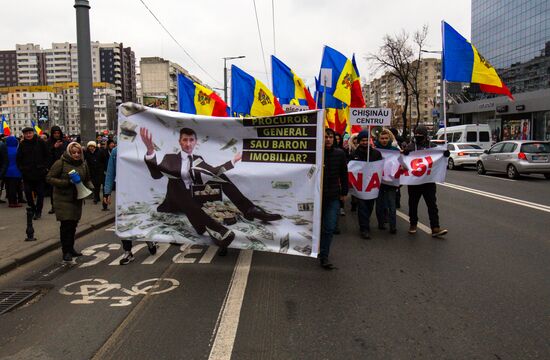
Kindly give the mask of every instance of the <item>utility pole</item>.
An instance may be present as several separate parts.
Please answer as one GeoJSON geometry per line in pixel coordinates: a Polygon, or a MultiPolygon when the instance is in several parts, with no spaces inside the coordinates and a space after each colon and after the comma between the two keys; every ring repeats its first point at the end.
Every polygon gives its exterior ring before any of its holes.
{"type": "Polygon", "coordinates": [[[228,98],[227,93],[228,86],[227,81],[228,68],[227,70],[227,61],[230,60],[245,58],[245,56],[234,56],[232,57],[225,57],[221,58],[224,60],[224,100],[227,105],[228,98]]]}
{"type": "Polygon", "coordinates": [[[77,38],[78,58],[79,88],[80,129],[81,142],[84,144],[91,140],[95,140],[95,119],[94,110],[93,87],[92,69],[91,60],[91,48],[90,31],[89,12],[90,6],[88,0],[75,0],[74,8],[76,9],[77,38]]]}

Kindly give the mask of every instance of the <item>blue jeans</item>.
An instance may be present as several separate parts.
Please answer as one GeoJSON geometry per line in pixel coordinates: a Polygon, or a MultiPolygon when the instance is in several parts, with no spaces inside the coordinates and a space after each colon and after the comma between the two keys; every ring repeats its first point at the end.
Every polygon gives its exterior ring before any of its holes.
{"type": "Polygon", "coordinates": [[[376,201],[376,214],[379,225],[383,225],[386,221],[386,210],[389,217],[387,219],[389,223],[391,229],[396,229],[396,197],[398,188],[382,186],[380,189],[379,196],[376,201]]]}
{"type": "Polygon", "coordinates": [[[328,258],[329,252],[334,230],[335,230],[339,214],[340,204],[339,199],[332,200],[323,200],[322,214],[321,233],[320,245],[319,258],[328,258]]]}
{"type": "Polygon", "coordinates": [[[370,217],[372,213],[376,199],[366,200],[358,199],[358,218],[359,222],[360,232],[366,232],[370,231],[370,217]]]}

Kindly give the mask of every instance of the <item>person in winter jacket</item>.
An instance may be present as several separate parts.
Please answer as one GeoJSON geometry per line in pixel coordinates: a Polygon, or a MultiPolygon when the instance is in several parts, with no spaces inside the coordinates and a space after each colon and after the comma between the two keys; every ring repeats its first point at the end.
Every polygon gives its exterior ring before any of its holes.
{"type": "Polygon", "coordinates": [[[346,156],[343,150],[334,146],[335,132],[331,129],[325,129],[325,145],[323,181],[323,194],[320,248],[319,255],[320,265],[327,270],[331,270],[335,267],[330,263],[328,258],[334,230],[338,219],[340,206],[340,201],[344,201],[348,191],[348,174],[346,156]]]}
{"type": "Polygon", "coordinates": [[[34,133],[34,129],[30,127],[23,128],[23,140],[19,146],[16,157],[17,166],[21,172],[24,184],[25,195],[29,206],[33,209],[35,220],[41,219],[44,195],[45,178],[48,171],[50,154],[47,144],[34,133]],[[36,204],[34,200],[33,193],[36,194],[36,204]]]}
{"type": "MultiPolygon", "coordinates": [[[[64,135],[60,127],[55,125],[51,129],[51,135],[47,141],[50,152],[50,169],[54,162],[61,158],[62,155],[66,150],[68,143],[64,138],[64,135]]],[[[51,208],[49,214],[54,214],[53,195],[51,195],[51,185],[49,191],[50,195],[50,200],[51,208]]]]}
{"type": "MultiPolygon", "coordinates": [[[[424,197],[424,199],[428,208],[429,219],[433,237],[444,235],[449,231],[440,227],[439,218],[436,195],[436,184],[432,182],[418,185],[408,185],[409,205],[409,216],[410,220],[409,234],[414,234],[417,232],[418,214],[418,205],[421,197],[424,197]]],[[[424,150],[434,146],[431,145],[428,137],[427,127],[420,125],[414,130],[414,139],[404,150],[403,154],[407,155],[411,152],[420,150],[424,150]]],[[[444,153],[444,157],[449,157],[450,153],[447,149],[444,153]]]]}
{"type": "MultiPolygon", "coordinates": [[[[4,142],[3,141],[3,134],[0,134],[0,197],[4,187],[5,181],[4,179],[5,173],[7,169],[8,163],[8,159],[7,148],[4,142]]],[[[0,203],[5,203],[5,201],[0,199],[0,203]]]]}
{"type": "MultiPolygon", "coordinates": [[[[353,155],[351,160],[370,162],[378,161],[382,160],[382,156],[379,151],[370,146],[368,136],[368,131],[361,131],[357,137],[359,144],[353,155]]],[[[357,199],[358,203],[358,216],[360,231],[360,236],[365,239],[370,239],[370,217],[372,213],[376,199],[367,200],[357,199]]]]}
{"type": "Polygon", "coordinates": [[[68,145],[65,153],[53,165],[47,175],[47,182],[53,186],[54,205],[56,217],[60,224],[60,241],[62,246],[63,262],[72,262],[73,258],[83,255],[74,249],[75,235],[77,226],[82,214],[82,210],[83,200],[77,198],[77,190],[75,185],[82,182],[88,188],[92,188],[90,172],[83,158],[82,147],[77,142],[73,142],[68,145]],[[73,169],[75,173],[69,174],[73,169]]]}
{"type": "Polygon", "coordinates": [[[14,136],[8,136],[6,139],[7,152],[8,160],[7,164],[7,168],[4,179],[5,179],[6,189],[9,206],[12,208],[17,207],[21,207],[20,201],[22,200],[21,193],[21,183],[22,175],[17,166],[16,159],[17,152],[19,144],[18,139],[14,136]]]}
{"type": "Polygon", "coordinates": [[[90,171],[91,177],[92,182],[94,186],[94,204],[97,204],[100,200],[100,191],[105,179],[105,165],[106,159],[102,149],[98,148],[94,141],[90,141],[87,145],[87,149],[85,152],[85,159],[88,165],[90,171]]]}
{"type": "MultiPolygon", "coordinates": [[[[399,186],[393,186],[382,183],[379,190],[379,195],[376,201],[376,214],[378,222],[378,228],[382,230],[386,230],[385,223],[389,222],[390,231],[391,235],[396,233],[396,197],[399,190],[399,186]]],[[[375,147],[379,149],[391,150],[400,152],[398,147],[392,145],[394,140],[393,135],[389,130],[385,129],[379,134],[378,139],[375,143],[375,147]]]]}

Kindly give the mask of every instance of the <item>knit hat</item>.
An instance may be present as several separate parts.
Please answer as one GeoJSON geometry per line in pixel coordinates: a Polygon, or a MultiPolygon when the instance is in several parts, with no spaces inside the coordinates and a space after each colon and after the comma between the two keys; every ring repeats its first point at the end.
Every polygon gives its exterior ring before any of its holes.
{"type": "Polygon", "coordinates": [[[95,141],[90,141],[87,143],[87,147],[94,146],[92,147],[97,147],[97,145],[95,141]]]}
{"type": "Polygon", "coordinates": [[[31,131],[34,132],[34,128],[30,127],[26,126],[28,127],[23,128],[22,131],[23,133],[31,131]]]}
{"type": "Polygon", "coordinates": [[[369,134],[368,135],[368,131],[364,130],[358,133],[360,134],[357,135],[357,139],[358,143],[364,138],[368,138],[369,134]]]}

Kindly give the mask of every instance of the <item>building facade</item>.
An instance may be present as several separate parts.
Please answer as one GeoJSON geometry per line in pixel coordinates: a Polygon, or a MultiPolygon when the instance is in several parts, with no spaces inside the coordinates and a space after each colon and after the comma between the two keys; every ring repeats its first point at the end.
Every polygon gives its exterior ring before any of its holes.
{"type": "MultiPolygon", "coordinates": [[[[21,86],[0,88],[0,111],[5,117],[13,133],[18,135],[24,127],[31,125],[31,121],[36,122],[46,133],[54,125],[60,126],[67,134],[80,134],[80,116],[78,83],[70,82],[44,86],[21,86]]],[[[108,83],[94,83],[94,92],[95,128],[97,133],[106,130],[115,130],[117,126],[116,99],[116,91],[113,85],[108,83]]]]}
{"type": "Polygon", "coordinates": [[[189,73],[179,65],[168,60],[158,57],[145,57],[140,60],[141,89],[143,105],[153,107],[174,111],[178,111],[178,83],[177,78],[179,73],[189,77],[189,73]]]}
{"type": "MultiPolygon", "coordinates": [[[[66,43],[53,43],[50,49],[41,49],[40,45],[34,44],[17,44],[15,52],[17,72],[16,84],[11,83],[4,86],[13,86],[17,85],[24,86],[51,85],[59,83],[78,82],[78,53],[77,44],[65,42],[66,43]]],[[[111,84],[115,87],[117,104],[128,101],[137,101],[136,88],[135,61],[135,53],[128,47],[124,47],[122,43],[107,43],[91,42],[91,48],[92,78],[94,82],[102,82],[111,84]]],[[[0,57],[0,79],[7,78],[13,79],[10,69],[3,69],[0,57]]]]}
{"type": "Polygon", "coordinates": [[[494,141],[518,138],[520,125],[522,138],[538,140],[550,140],[550,2],[541,0],[507,1],[472,0],[472,42],[483,56],[496,68],[503,81],[510,89],[515,98],[513,102],[502,96],[489,98],[450,106],[451,116],[460,118],[460,123],[489,123],[494,141]]]}
{"type": "Polygon", "coordinates": [[[0,87],[17,86],[18,82],[17,69],[17,55],[15,50],[9,50],[5,51],[0,51],[0,87]]]}
{"type": "MultiPolygon", "coordinates": [[[[438,110],[440,102],[441,90],[441,63],[440,59],[432,58],[421,59],[417,80],[417,85],[419,93],[419,108],[420,112],[418,112],[416,99],[411,89],[409,89],[409,108],[407,112],[407,117],[410,124],[416,125],[416,123],[432,126],[437,115],[434,111],[438,110]]],[[[402,114],[405,103],[405,97],[402,85],[392,74],[388,72],[363,86],[363,93],[367,107],[384,107],[391,108],[393,117],[392,126],[399,128],[402,127],[402,114]]],[[[416,66],[417,60],[412,65],[416,66]]]]}

